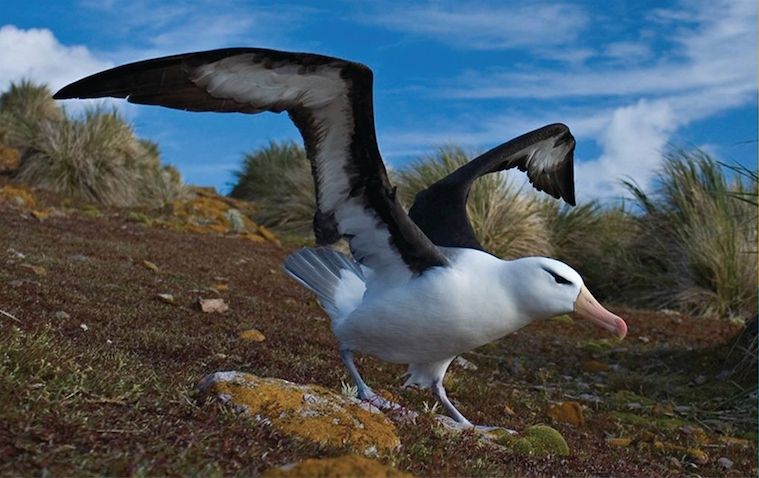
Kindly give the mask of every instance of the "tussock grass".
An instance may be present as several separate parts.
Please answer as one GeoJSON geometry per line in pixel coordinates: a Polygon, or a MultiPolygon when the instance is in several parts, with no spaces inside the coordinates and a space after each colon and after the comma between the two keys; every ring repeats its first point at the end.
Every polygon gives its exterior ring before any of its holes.
{"type": "Polygon", "coordinates": [[[757,207],[748,198],[757,198],[756,182],[748,182],[739,177],[730,183],[719,164],[702,151],[673,150],[667,153],[654,193],[646,193],[633,183],[625,183],[644,213],[637,217],[639,231],[634,248],[636,255],[627,255],[622,265],[630,277],[627,294],[630,301],[652,303],[664,307],[674,307],[699,315],[746,318],[756,313],[757,269],[757,207]]]}
{"type": "Polygon", "coordinates": [[[21,151],[21,166],[14,176],[17,180],[65,194],[115,206],[149,205],[159,207],[184,195],[184,188],[176,168],[161,165],[157,144],[137,138],[132,129],[115,111],[98,108],[90,110],[80,118],[71,118],[55,103],[47,87],[24,81],[13,85],[0,98],[0,141],[21,151]]]}
{"type": "Polygon", "coordinates": [[[17,83],[12,83],[9,88],[0,95],[0,143],[21,149],[30,148],[37,136],[41,125],[47,122],[56,122],[64,119],[64,113],[52,98],[52,94],[46,86],[33,83],[27,79],[17,83]]]}
{"type": "Polygon", "coordinates": [[[316,206],[313,180],[310,171],[310,165],[303,148],[292,142],[271,143],[266,147],[245,155],[241,169],[235,172],[237,182],[229,196],[255,202],[259,209],[253,219],[258,223],[284,233],[305,236],[311,236],[313,216],[316,206]]]}
{"type": "MultiPolygon", "coordinates": [[[[547,221],[541,213],[542,204],[536,195],[522,190],[506,173],[497,173],[485,176],[477,180],[470,192],[467,208],[470,221],[481,244],[494,254],[504,258],[512,258],[531,255],[551,255],[552,247],[549,238],[547,221]]],[[[421,158],[396,173],[394,183],[398,185],[399,197],[408,208],[412,205],[416,193],[444,177],[472,159],[461,149],[453,146],[440,148],[436,155],[421,158]]]]}

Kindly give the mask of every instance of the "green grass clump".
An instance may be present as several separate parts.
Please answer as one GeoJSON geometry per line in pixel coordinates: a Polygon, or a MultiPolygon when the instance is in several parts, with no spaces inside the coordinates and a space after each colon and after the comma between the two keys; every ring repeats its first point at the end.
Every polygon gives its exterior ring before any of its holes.
{"type": "Polygon", "coordinates": [[[545,425],[537,425],[528,428],[521,436],[516,437],[506,432],[496,433],[496,442],[510,448],[516,453],[529,456],[541,457],[551,455],[568,456],[570,453],[569,447],[566,441],[560,433],[552,427],[545,425]]]}
{"type": "Polygon", "coordinates": [[[254,220],[260,224],[286,234],[311,236],[314,212],[316,207],[314,185],[310,169],[310,165],[303,148],[292,142],[277,143],[273,142],[266,147],[246,155],[241,169],[235,172],[237,181],[230,194],[231,197],[255,202],[259,209],[254,215],[254,220]]]}
{"type": "MultiPolygon", "coordinates": [[[[506,173],[500,172],[481,177],[475,183],[470,192],[467,204],[467,212],[473,228],[481,244],[495,255],[504,258],[513,258],[531,255],[550,255],[553,249],[549,239],[547,220],[541,213],[542,203],[535,194],[522,190],[506,173]]],[[[436,155],[424,157],[397,172],[393,180],[398,186],[399,199],[409,208],[412,204],[416,194],[468,162],[471,158],[459,147],[446,147],[439,150],[436,155]]]]}
{"type": "Polygon", "coordinates": [[[631,182],[625,183],[643,212],[637,217],[638,235],[621,267],[627,274],[625,298],[635,305],[677,308],[696,315],[747,318],[755,314],[757,307],[757,188],[756,177],[748,181],[739,178],[729,181],[718,163],[702,151],[675,150],[667,153],[655,191],[649,194],[631,182]]]}
{"type": "Polygon", "coordinates": [[[71,117],[57,105],[46,87],[24,81],[13,85],[0,96],[0,142],[21,151],[21,164],[13,176],[20,181],[67,195],[109,205],[122,206],[146,205],[160,207],[184,195],[184,187],[178,172],[174,167],[161,165],[157,144],[136,137],[131,127],[114,111],[98,108],[90,110],[80,118],[71,117]]]}

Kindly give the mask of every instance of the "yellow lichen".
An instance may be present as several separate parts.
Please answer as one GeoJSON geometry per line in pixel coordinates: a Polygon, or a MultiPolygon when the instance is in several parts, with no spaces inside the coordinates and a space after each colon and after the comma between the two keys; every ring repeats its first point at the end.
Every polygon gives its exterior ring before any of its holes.
{"type": "Polygon", "coordinates": [[[346,455],[337,458],[307,459],[295,465],[269,469],[261,477],[266,478],[306,477],[332,478],[362,478],[366,477],[389,478],[404,478],[414,476],[373,460],[357,455],[346,455]]]}
{"type": "Polygon", "coordinates": [[[193,198],[174,201],[171,206],[171,216],[163,224],[177,230],[201,233],[224,234],[235,234],[242,238],[256,242],[271,242],[279,246],[279,242],[272,233],[250,219],[250,215],[255,208],[252,204],[242,201],[218,195],[213,188],[193,188],[193,198]]]}
{"type": "Polygon", "coordinates": [[[306,386],[294,384],[279,379],[261,378],[248,374],[236,374],[232,380],[214,382],[211,392],[230,397],[232,404],[242,406],[251,413],[269,419],[274,426],[284,432],[313,442],[341,446],[348,445],[364,453],[392,450],[399,446],[400,442],[393,424],[383,414],[371,412],[322,387],[311,385],[306,386]]]}
{"type": "Polygon", "coordinates": [[[557,421],[567,423],[577,427],[583,426],[585,422],[581,406],[578,402],[571,401],[567,402],[561,402],[550,406],[547,411],[547,415],[557,421]]]}
{"type": "Polygon", "coordinates": [[[37,204],[35,199],[30,189],[23,186],[11,184],[8,184],[1,188],[0,189],[0,204],[8,204],[12,206],[28,208],[35,208],[37,204]]]}
{"type": "Polygon", "coordinates": [[[53,208],[45,208],[47,209],[37,210],[32,210],[30,214],[36,219],[42,221],[48,218],[53,210],[51,209],[53,208]]]}
{"type": "Polygon", "coordinates": [[[620,437],[618,438],[611,438],[607,439],[607,443],[612,446],[619,447],[627,447],[631,444],[632,440],[629,438],[624,437],[620,437]]]}
{"type": "Polygon", "coordinates": [[[258,342],[261,342],[265,340],[265,335],[256,329],[250,329],[242,331],[237,335],[240,339],[258,342]]]}
{"type": "Polygon", "coordinates": [[[0,144],[0,173],[12,172],[18,169],[21,163],[21,155],[19,150],[2,144],[0,144]]]}

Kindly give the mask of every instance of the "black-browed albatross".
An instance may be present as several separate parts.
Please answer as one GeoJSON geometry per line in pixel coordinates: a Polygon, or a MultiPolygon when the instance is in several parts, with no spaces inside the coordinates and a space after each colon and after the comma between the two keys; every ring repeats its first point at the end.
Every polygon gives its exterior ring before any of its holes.
{"type": "Polygon", "coordinates": [[[317,209],[313,223],[317,243],[323,247],[344,238],[349,242],[352,259],[328,247],[301,249],[285,260],[285,271],[315,294],[332,320],[332,328],[340,344],[340,355],[357,387],[360,398],[385,407],[395,406],[379,398],[363,381],[353,361],[354,352],[367,353],[389,362],[408,364],[408,383],[430,388],[453,419],[464,425],[471,425],[449,400],[441,383],[452,358],[503,336],[535,320],[575,312],[623,338],[628,331],[624,321],[604,308],[591,296],[578,273],[564,263],[540,256],[504,261],[484,251],[477,240],[465,212],[470,184],[484,174],[515,167],[525,172],[535,188],[574,205],[573,164],[574,139],[565,125],[548,125],[492,149],[417,195],[409,214],[403,209],[389,180],[375,138],[371,69],[361,64],[320,55],[251,48],[230,48],[147,60],[109,69],[73,83],[56,92],[55,99],[118,97],[133,103],[159,105],[182,110],[250,113],[287,111],[302,135],[316,185],[317,209]]]}

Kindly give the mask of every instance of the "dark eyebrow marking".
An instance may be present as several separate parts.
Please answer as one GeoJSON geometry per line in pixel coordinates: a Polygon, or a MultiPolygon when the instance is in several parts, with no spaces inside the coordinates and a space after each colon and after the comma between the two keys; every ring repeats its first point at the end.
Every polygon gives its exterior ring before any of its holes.
{"type": "Polygon", "coordinates": [[[542,267],[542,269],[550,274],[558,284],[571,284],[572,282],[556,273],[551,270],[544,267],[542,267]]]}

